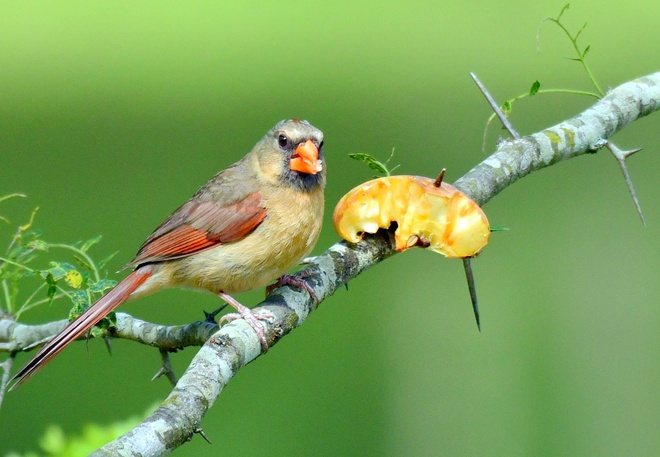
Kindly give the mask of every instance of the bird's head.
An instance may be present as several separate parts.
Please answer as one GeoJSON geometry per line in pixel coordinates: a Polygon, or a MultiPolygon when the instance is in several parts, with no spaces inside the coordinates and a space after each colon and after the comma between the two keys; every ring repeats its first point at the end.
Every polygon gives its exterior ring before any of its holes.
{"type": "Polygon", "coordinates": [[[325,186],[325,166],[323,155],[323,133],[308,122],[303,120],[292,119],[282,121],[275,125],[261,141],[257,150],[261,169],[272,179],[276,179],[286,184],[301,190],[309,190],[325,186]]]}

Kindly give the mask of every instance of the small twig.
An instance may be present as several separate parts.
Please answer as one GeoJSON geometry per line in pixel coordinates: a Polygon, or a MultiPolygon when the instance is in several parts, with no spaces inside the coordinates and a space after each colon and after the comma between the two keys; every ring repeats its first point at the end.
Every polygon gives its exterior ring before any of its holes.
{"type": "Polygon", "coordinates": [[[514,139],[520,139],[520,135],[518,133],[514,128],[504,113],[489,92],[485,87],[480,81],[474,73],[470,72],[471,76],[480,90],[487,100],[489,104],[496,114],[504,126],[514,139]]]}
{"type": "MultiPolygon", "coordinates": [[[[30,217],[30,220],[25,224],[18,227],[17,231],[14,235],[6,250],[6,254],[10,252],[16,243],[21,237],[21,235],[31,227],[34,221],[35,215],[39,208],[37,206],[33,211],[30,217]]],[[[21,194],[12,194],[15,196],[25,197],[25,195],[21,194]]]]}
{"type": "Polygon", "coordinates": [[[576,58],[567,58],[570,60],[580,62],[587,74],[592,84],[602,98],[604,92],[601,88],[586,62],[585,58],[590,49],[590,45],[587,45],[582,51],[578,44],[578,39],[586,27],[587,23],[585,22],[579,30],[573,35],[561,21],[562,16],[568,9],[571,3],[567,3],[562,9],[556,18],[549,17],[544,19],[539,26],[537,33],[537,49],[540,49],[540,34],[541,26],[544,22],[549,21],[554,23],[564,32],[571,42],[578,57],[576,58]]]}
{"type": "Polygon", "coordinates": [[[646,226],[645,219],[636,193],[634,188],[633,183],[625,163],[626,159],[642,149],[638,148],[630,150],[621,150],[614,144],[608,141],[606,146],[614,156],[618,163],[621,170],[634,203],[639,216],[644,226],[646,226]]]}

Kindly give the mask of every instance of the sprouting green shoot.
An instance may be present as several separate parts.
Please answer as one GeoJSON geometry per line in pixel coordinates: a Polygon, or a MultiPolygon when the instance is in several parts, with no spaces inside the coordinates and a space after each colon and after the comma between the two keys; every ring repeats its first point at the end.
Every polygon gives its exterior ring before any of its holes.
{"type": "MultiPolygon", "coordinates": [[[[17,319],[25,312],[37,306],[51,303],[58,298],[68,298],[74,304],[71,317],[78,315],[105,292],[116,284],[116,281],[102,277],[101,271],[114,254],[96,262],[89,253],[90,248],[99,242],[101,237],[97,236],[83,242],[73,243],[51,243],[43,239],[41,232],[33,227],[37,209],[31,212],[28,222],[18,227],[7,244],[4,255],[0,255],[0,312],[5,312],[17,319]],[[53,251],[68,251],[69,261],[54,258],[53,251]],[[28,289],[28,293],[19,293],[28,289]]],[[[18,193],[0,197],[0,203],[14,196],[24,196],[18,193]]]]}
{"type": "Polygon", "coordinates": [[[398,164],[389,169],[388,166],[394,155],[395,148],[393,148],[389,158],[384,163],[378,160],[373,156],[369,154],[365,153],[359,153],[349,154],[349,157],[355,160],[360,161],[366,164],[369,168],[378,174],[374,177],[390,176],[399,166],[398,164]]]}
{"type": "MultiPolygon", "coordinates": [[[[542,21],[541,25],[547,21],[557,25],[566,35],[569,39],[576,53],[576,57],[570,57],[569,59],[575,61],[580,62],[588,76],[591,83],[594,87],[596,91],[591,91],[575,89],[557,89],[553,88],[545,89],[541,89],[541,83],[537,80],[532,83],[531,88],[527,91],[507,100],[502,104],[501,108],[507,117],[511,115],[514,102],[529,97],[539,94],[559,93],[579,95],[593,97],[597,99],[602,97],[604,93],[594,76],[586,61],[586,56],[590,50],[590,44],[581,49],[578,43],[578,39],[586,27],[586,21],[582,26],[574,35],[562,21],[562,17],[569,8],[571,3],[567,3],[556,17],[552,17],[546,18],[542,21]]],[[[485,150],[487,133],[490,126],[496,117],[494,112],[488,119],[484,130],[482,150],[485,150]]],[[[537,49],[540,49],[540,29],[540,25],[537,35],[537,49]]]]}
{"type": "MultiPolygon", "coordinates": [[[[562,9],[557,17],[552,19],[552,17],[544,19],[542,23],[548,21],[557,25],[566,35],[569,39],[576,53],[576,57],[567,57],[567,59],[578,62],[582,65],[597,93],[599,98],[605,94],[593,74],[586,61],[586,56],[590,50],[590,44],[581,49],[578,43],[578,39],[587,26],[586,21],[582,26],[574,35],[568,29],[565,24],[561,22],[561,19],[564,14],[570,7],[570,3],[567,3],[562,9]]],[[[539,48],[540,36],[540,26],[537,35],[537,48],[539,48]]]]}

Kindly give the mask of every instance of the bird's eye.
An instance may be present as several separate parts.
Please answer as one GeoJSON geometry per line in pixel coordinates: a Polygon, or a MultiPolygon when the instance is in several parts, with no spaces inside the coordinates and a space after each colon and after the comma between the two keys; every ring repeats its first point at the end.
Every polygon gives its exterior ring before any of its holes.
{"type": "Polygon", "coordinates": [[[321,142],[318,147],[319,151],[320,150],[322,149],[324,145],[324,141],[321,141],[321,142]]]}
{"type": "Polygon", "coordinates": [[[289,141],[288,137],[284,134],[280,134],[278,137],[278,143],[281,148],[285,148],[288,146],[289,142],[289,141]]]}

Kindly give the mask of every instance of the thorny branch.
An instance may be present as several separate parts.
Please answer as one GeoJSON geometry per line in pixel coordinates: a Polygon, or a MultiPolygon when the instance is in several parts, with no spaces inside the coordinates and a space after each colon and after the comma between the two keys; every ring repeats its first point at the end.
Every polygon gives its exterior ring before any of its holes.
{"type": "MultiPolygon", "coordinates": [[[[202,418],[237,371],[262,353],[260,342],[250,327],[242,320],[237,320],[219,329],[209,322],[193,323],[188,326],[163,328],[141,332],[129,316],[118,314],[116,335],[132,335],[130,339],[157,346],[164,351],[163,341],[168,341],[171,348],[205,342],[168,397],[154,413],[134,429],[98,450],[94,455],[165,455],[188,440],[199,431],[202,418]]],[[[588,109],[573,118],[534,134],[501,143],[495,153],[476,166],[454,184],[481,206],[514,182],[534,171],[606,146],[610,137],[633,121],[660,109],[660,72],[619,86],[588,109]]],[[[309,293],[286,286],[277,289],[254,310],[266,309],[276,317],[264,326],[271,346],[304,322],[307,316],[325,299],[350,280],[377,263],[394,254],[392,233],[381,231],[356,244],[339,242],[317,257],[310,259],[300,276],[311,286],[319,301],[313,300],[309,293]]],[[[48,332],[55,334],[60,326],[54,325],[48,332]]],[[[44,337],[40,334],[31,339],[33,343],[44,337]]],[[[6,320],[0,320],[1,328],[6,320]]]]}

